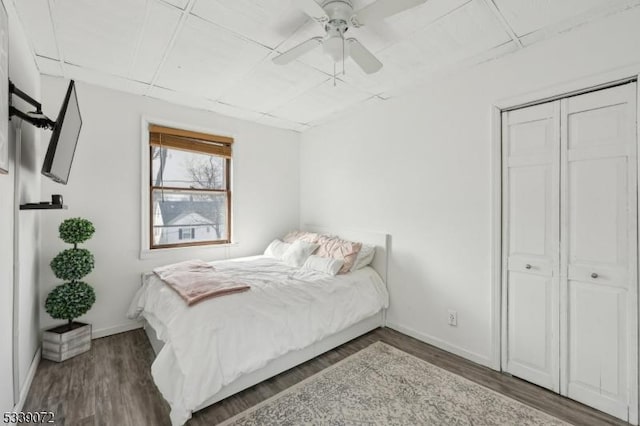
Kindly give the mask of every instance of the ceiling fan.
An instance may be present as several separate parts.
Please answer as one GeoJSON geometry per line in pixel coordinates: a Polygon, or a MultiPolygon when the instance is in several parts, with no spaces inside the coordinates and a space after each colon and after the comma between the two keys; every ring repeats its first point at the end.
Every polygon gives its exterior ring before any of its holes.
{"type": "Polygon", "coordinates": [[[366,74],[371,74],[380,70],[383,65],[378,59],[355,38],[345,38],[345,33],[352,27],[356,28],[373,23],[426,2],[428,0],[379,0],[354,12],[353,0],[325,0],[320,4],[313,0],[295,0],[298,7],[314,20],[324,26],[326,33],[325,37],[314,37],[273,58],[273,62],[279,65],[284,65],[317,48],[322,45],[325,54],[329,55],[336,63],[343,61],[350,56],[366,74]]]}

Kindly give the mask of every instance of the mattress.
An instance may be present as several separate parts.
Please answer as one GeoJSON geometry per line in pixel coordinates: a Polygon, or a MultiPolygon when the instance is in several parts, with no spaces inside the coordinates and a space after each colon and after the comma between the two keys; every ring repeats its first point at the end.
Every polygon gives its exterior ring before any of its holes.
{"type": "Polygon", "coordinates": [[[151,273],[143,275],[143,284],[134,297],[128,314],[130,318],[145,318],[165,344],[152,365],[152,373],[155,383],[171,407],[171,420],[174,425],[184,424],[191,416],[191,412],[223,387],[244,374],[250,373],[264,366],[270,361],[291,351],[306,347],[377,313],[388,306],[388,295],[384,283],[372,268],[366,267],[351,273],[333,277],[319,272],[290,267],[277,260],[263,256],[211,262],[221,273],[251,285],[250,291],[207,300],[190,307],[171,289],[151,273]]]}

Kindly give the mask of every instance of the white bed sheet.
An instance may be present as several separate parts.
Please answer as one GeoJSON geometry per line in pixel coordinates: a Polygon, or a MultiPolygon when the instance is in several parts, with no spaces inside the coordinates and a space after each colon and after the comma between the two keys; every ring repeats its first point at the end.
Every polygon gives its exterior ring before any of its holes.
{"type": "Polygon", "coordinates": [[[369,267],[344,275],[333,277],[319,272],[290,267],[277,260],[263,256],[212,262],[220,272],[252,285],[250,291],[204,301],[189,308],[180,297],[153,274],[144,274],[142,286],[135,295],[128,314],[130,318],[144,317],[156,331],[165,344],[152,365],[152,373],[155,383],[171,407],[171,420],[173,425],[183,425],[190,417],[193,410],[241,375],[255,371],[274,359],[290,351],[303,348],[375,314],[388,306],[388,295],[385,285],[376,272],[369,267]]]}

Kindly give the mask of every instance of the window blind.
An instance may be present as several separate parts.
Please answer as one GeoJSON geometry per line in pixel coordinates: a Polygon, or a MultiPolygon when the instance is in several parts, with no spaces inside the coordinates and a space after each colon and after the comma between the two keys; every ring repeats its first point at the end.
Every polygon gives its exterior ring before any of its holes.
{"type": "Polygon", "coordinates": [[[234,141],[233,138],[184,130],[155,125],[149,125],[149,141],[151,146],[161,147],[175,149],[185,151],[215,155],[227,158],[231,158],[231,147],[234,141]]]}

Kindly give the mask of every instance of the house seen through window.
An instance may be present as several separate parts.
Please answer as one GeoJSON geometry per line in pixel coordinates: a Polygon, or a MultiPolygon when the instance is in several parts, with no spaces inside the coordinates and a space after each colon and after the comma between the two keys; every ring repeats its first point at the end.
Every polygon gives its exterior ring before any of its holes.
{"type": "Polygon", "coordinates": [[[230,243],[231,206],[230,173],[231,151],[231,138],[150,125],[150,168],[151,248],[165,248],[195,245],[230,243]]]}

